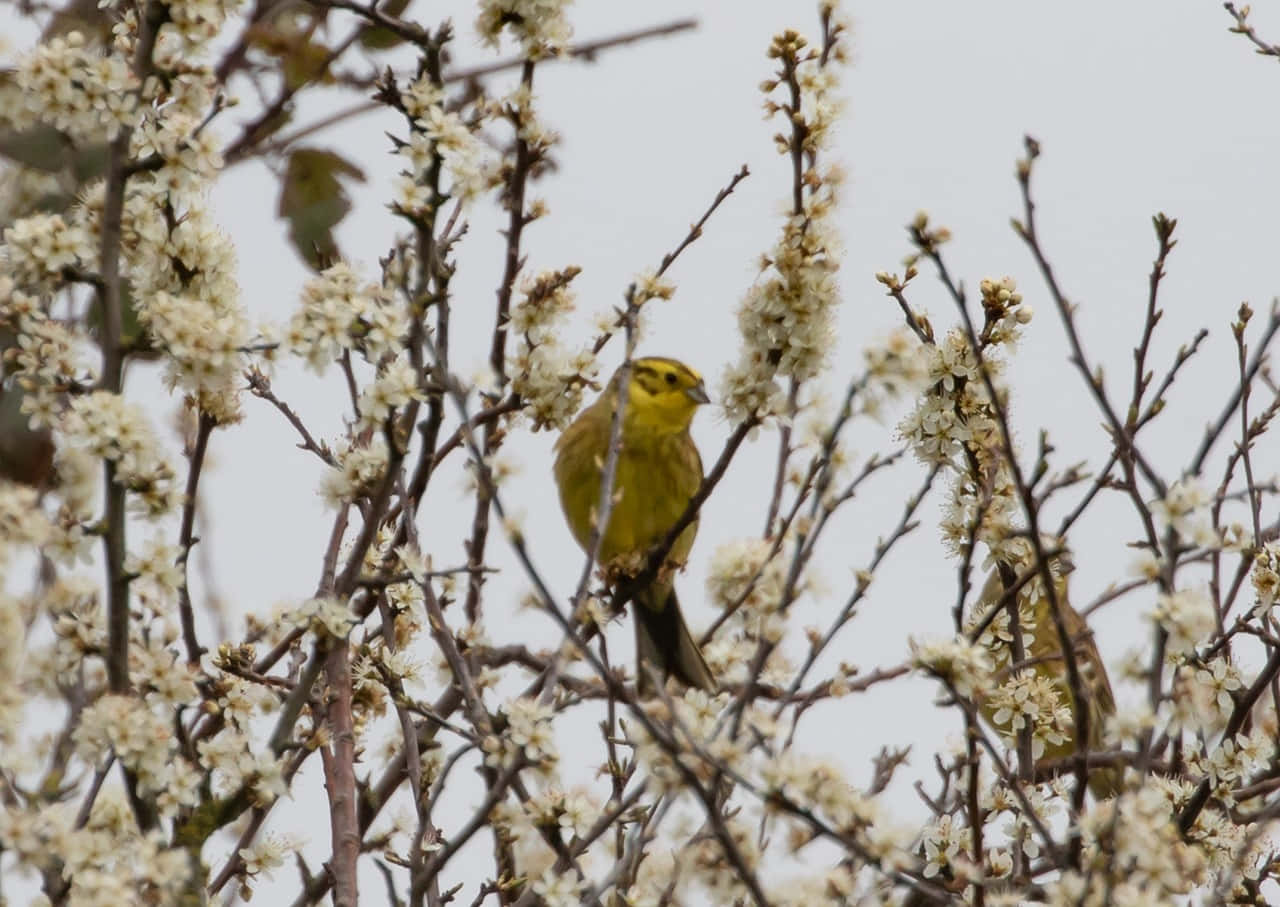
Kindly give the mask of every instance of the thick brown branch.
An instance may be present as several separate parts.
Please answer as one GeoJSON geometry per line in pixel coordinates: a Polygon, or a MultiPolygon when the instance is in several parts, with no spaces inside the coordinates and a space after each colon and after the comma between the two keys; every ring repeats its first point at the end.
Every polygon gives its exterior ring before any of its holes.
{"type": "Polygon", "coordinates": [[[358,903],[357,861],[360,853],[361,835],[357,819],[356,779],[354,770],[355,736],[352,708],[352,685],[349,643],[344,639],[333,641],[325,658],[325,673],[328,690],[327,719],[332,742],[321,750],[329,805],[332,853],[329,868],[334,877],[333,900],[335,907],[355,907],[358,903]]]}

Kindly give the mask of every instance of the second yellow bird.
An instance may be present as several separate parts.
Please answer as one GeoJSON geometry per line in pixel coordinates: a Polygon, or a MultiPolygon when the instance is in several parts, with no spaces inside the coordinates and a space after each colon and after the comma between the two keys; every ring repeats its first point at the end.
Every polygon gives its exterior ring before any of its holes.
{"type": "MultiPolygon", "coordinates": [[[[1075,708],[1063,650],[1050,609],[1050,600],[1037,577],[1030,579],[1018,593],[1020,620],[1030,683],[1047,683],[1060,708],[1040,711],[1031,723],[1038,744],[1037,763],[1061,762],[1081,750],[1091,754],[1104,750],[1104,725],[1117,710],[1106,669],[1086,621],[1069,603],[1068,576],[1075,568],[1068,553],[1052,558],[1050,565],[1058,605],[1087,701],[1089,738],[1080,742],[1074,726],[1075,708]]],[[[1003,680],[1008,679],[1013,657],[1008,621],[1001,615],[979,640],[988,648],[1003,680]]],[[[985,718],[996,727],[1010,745],[1017,746],[1016,712],[1031,709],[1037,697],[1029,696],[1023,704],[1001,709],[1003,703],[989,699],[980,703],[985,718]]],[[[1121,791],[1122,772],[1115,768],[1097,768],[1088,774],[1089,788],[1098,800],[1117,795],[1121,791]]],[[[993,571],[983,590],[977,614],[985,614],[1000,601],[1005,592],[998,571],[993,571]]]]}

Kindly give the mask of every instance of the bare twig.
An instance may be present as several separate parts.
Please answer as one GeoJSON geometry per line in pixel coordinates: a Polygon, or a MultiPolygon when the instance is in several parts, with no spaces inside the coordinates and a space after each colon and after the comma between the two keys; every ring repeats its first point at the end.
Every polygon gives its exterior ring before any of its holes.
{"type": "Polygon", "coordinates": [[[205,649],[199,644],[195,631],[194,617],[190,595],[188,565],[191,550],[196,541],[194,537],[194,523],[199,479],[203,466],[208,442],[216,423],[210,415],[200,411],[197,417],[196,436],[190,452],[187,483],[179,539],[179,561],[183,574],[183,580],[179,589],[179,610],[183,636],[189,664],[196,665],[205,649]]]}

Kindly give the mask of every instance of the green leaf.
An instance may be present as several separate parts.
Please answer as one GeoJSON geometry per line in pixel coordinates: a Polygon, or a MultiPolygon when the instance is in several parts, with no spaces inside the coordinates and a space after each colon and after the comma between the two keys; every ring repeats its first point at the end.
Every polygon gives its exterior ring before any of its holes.
{"type": "MultiPolygon", "coordinates": [[[[403,43],[403,39],[394,33],[387,29],[375,26],[364,29],[359,36],[359,43],[365,48],[371,50],[385,50],[403,43]]],[[[390,0],[379,5],[379,11],[398,18],[402,16],[409,5],[410,0],[390,0]]]]}
{"type": "Polygon", "coordinates": [[[319,270],[340,256],[333,231],[350,210],[351,202],[341,181],[342,177],[362,182],[366,179],[362,170],[333,151],[303,147],[291,152],[278,203],[278,216],[288,221],[290,238],[304,260],[314,269],[319,270]]]}
{"type": "Polygon", "coordinates": [[[315,17],[287,10],[273,19],[257,23],[250,28],[247,34],[247,43],[278,59],[286,89],[296,91],[311,82],[333,83],[333,74],[328,70],[332,50],[325,44],[311,39],[315,29],[315,17]]]}

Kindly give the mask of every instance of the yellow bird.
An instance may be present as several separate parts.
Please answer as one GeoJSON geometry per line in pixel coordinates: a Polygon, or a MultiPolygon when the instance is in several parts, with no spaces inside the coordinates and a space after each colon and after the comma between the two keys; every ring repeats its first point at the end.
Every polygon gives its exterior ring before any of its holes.
{"type": "MultiPolygon", "coordinates": [[[[649,549],[660,542],[684,512],[703,479],[701,458],[688,430],[697,407],[710,401],[699,373],[675,359],[650,357],[632,361],[621,434],[621,447],[614,479],[614,503],[602,539],[599,561],[610,574],[621,579],[639,570],[649,549]]],[[[696,520],[674,542],[656,579],[633,593],[637,655],[637,683],[642,694],[650,686],[648,673],[653,670],[662,678],[674,676],[686,685],[712,691],[717,686],[682,616],[674,588],[674,572],[685,563],[697,532],[696,520]]],[[[601,480],[617,404],[620,368],[599,398],[579,414],[557,440],[554,470],[562,508],[573,536],[587,551],[600,505],[601,480]]]]}
{"type": "MultiPolygon", "coordinates": [[[[1033,577],[1019,589],[1019,625],[1033,682],[1048,688],[1059,707],[1054,711],[1042,709],[1030,720],[1036,745],[1037,764],[1063,760],[1077,752],[1072,695],[1062,646],[1050,609],[1050,602],[1038,577],[1033,577]]],[[[1056,596],[1088,702],[1089,726],[1087,752],[1102,751],[1104,722],[1117,711],[1106,669],[1085,619],[1068,603],[1067,577],[1075,567],[1066,553],[1050,559],[1056,596]]],[[[1007,618],[999,614],[979,640],[987,647],[1003,681],[1009,677],[1013,653],[1007,618]]],[[[984,716],[1012,746],[1017,744],[1015,714],[1035,700],[1034,692],[1021,704],[1009,708],[998,692],[980,702],[984,716]]],[[[1120,769],[1094,769],[1088,776],[1089,789],[1099,800],[1119,793],[1122,773],[1120,769]]],[[[1004,588],[998,571],[991,572],[974,613],[980,617],[1003,598],[1004,588]]]]}

